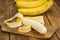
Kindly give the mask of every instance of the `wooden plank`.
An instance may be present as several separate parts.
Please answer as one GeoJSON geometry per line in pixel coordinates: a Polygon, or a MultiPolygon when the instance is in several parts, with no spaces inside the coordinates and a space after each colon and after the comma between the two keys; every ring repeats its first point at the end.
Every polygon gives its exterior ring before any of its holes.
{"type": "Polygon", "coordinates": [[[0,23],[2,18],[3,18],[4,9],[3,11],[4,7],[3,5],[5,4],[3,2],[5,1],[0,0],[0,23]]]}
{"type": "Polygon", "coordinates": [[[51,24],[52,25],[53,25],[57,26],[57,22],[56,24],[58,17],[58,12],[55,6],[53,4],[53,7],[48,11],[47,11],[46,15],[51,24]],[[53,9],[52,10],[52,8],[53,8],[53,9]]]}
{"type": "MultiPolygon", "coordinates": [[[[1,25],[1,19],[5,18],[4,17],[1,13],[0,16],[0,25],[1,25]]],[[[1,27],[1,26],[0,26],[0,27],[1,27]]]]}
{"type": "Polygon", "coordinates": [[[55,6],[58,11],[60,10],[60,6],[58,6],[56,1],[54,1],[55,6]]]}
{"type": "Polygon", "coordinates": [[[59,6],[60,8],[60,0],[55,0],[55,1],[58,7],[59,6]]]}
{"type": "Polygon", "coordinates": [[[57,31],[56,29],[56,33],[57,35],[59,40],[60,40],[60,27],[58,27],[57,31]]]}
{"type": "Polygon", "coordinates": [[[29,37],[21,35],[11,34],[10,36],[10,40],[58,40],[57,36],[54,32],[54,35],[49,39],[40,39],[32,37],[29,37]]]}
{"type": "Polygon", "coordinates": [[[41,39],[31,37],[29,37],[29,40],[43,40],[41,39]]]}
{"type": "Polygon", "coordinates": [[[57,28],[56,33],[58,37],[59,40],[60,38],[60,9],[58,5],[56,3],[55,6],[58,11],[58,15],[57,13],[58,17],[57,15],[57,20],[58,30],[57,28]]]}
{"type": "Polygon", "coordinates": [[[14,16],[17,12],[17,8],[14,1],[12,0],[9,1],[10,6],[9,10],[10,10],[9,16],[10,18],[14,16]]]}
{"type": "Polygon", "coordinates": [[[29,40],[27,36],[20,35],[16,35],[12,34],[11,33],[10,40],[15,40],[13,39],[18,40],[29,40]]]}
{"type": "Polygon", "coordinates": [[[56,5],[56,2],[55,4],[54,7],[53,7],[54,9],[52,9],[52,12],[54,10],[55,11],[55,13],[50,13],[50,14],[52,17],[49,17],[48,13],[47,15],[50,21],[51,21],[50,19],[52,18],[53,21],[56,23],[57,26],[59,28],[57,29],[56,33],[58,37],[60,39],[60,11],[59,11],[60,10],[59,7],[56,5]],[[58,9],[57,9],[58,8],[58,9]],[[52,17],[53,17],[53,18],[52,17]]]}
{"type": "Polygon", "coordinates": [[[7,33],[5,33],[1,31],[1,26],[0,28],[0,40],[9,40],[9,34],[7,33]]]}
{"type": "MultiPolygon", "coordinates": [[[[7,4],[8,3],[8,0],[0,0],[0,13],[2,18],[0,19],[0,23],[1,23],[1,21],[3,21],[5,19],[4,17],[6,17],[7,20],[8,17],[7,17],[9,12],[7,11],[9,7],[9,4],[7,4]],[[2,16],[4,14],[4,17],[2,16]],[[6,16],[7,13],[7,16],[6,16]],[[2,19],[3,19],[3,20],[2,19]]],[[[0,27],[0,40],[9,40],[9,34],[8,33],[5,33],[1,31],[1,27],[0,27]]]]}
{"type": "Polygon", "coordinates": [[[54,32],[54,34],[51,38],[51,39],[48,40],[58,40],[57,36],[54,32]]]}

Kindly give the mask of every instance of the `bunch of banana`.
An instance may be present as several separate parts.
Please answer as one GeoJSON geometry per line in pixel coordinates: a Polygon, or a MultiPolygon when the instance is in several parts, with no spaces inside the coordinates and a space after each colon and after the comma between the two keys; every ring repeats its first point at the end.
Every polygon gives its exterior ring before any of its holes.
{"type": "Polygon", "coordinates": [[[33,15],[37,15],[41,14],[45,12],[50,8],[51,8],[51,7],[53,4],[53,0],[30,0],[32,1],[28,0],[29,1],[25,0],[15,0],[16,4],[16,5],[18,8],[18,12],[23,14],[24,15],[28,15],[32,16],[33,15]]]}

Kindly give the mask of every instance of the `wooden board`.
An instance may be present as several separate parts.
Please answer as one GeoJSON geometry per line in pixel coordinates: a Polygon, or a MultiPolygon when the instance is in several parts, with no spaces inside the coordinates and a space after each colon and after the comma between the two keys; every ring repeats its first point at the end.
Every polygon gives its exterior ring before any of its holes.
{"type": "MultiPolygon", "coordinates": [[[[57,27],[55,25],[51,25],[47,24],[47,20],[45,20],[46,25],[45,23],[45,25],[48,31],[47,32],[45,35],[42,35],[37,32],[34,30],[31,31],[31,32],[24,34],[21,35],[33,36],[31,37],[43,38],[50,38],[53,34],[55,31],[57,27]]],[[[2,31],[10,32],[13,33],[20,34],[22,33],[18,32],[17,28],[13,29],[9,28],[4,22],[1,23],[2,29],[2,31]]],[[[44,17],[45,19],[45,16],[44,17]]]]}
{"type": "MultiPolygon", "coordinates": [[[[50,38],[56,30],[57,29],[57,26],[55,25],[55,22],[53,22],[54,20],[51,20],[51,23],[46,15],[46,14],[43,14],[44,17],[45,25],[48,31],[47,32],[45,35],[42,35],[35,31],[35,30],[32,30],[31,32],[25,34],[22,34],[22,35],[31,36],[31,37],[37,37],[37,38],[50,38]]],[[[1,22],[1,28],[2,28],[2,31],[5,31],[5,32],[10,32],[10,33],[21,34],[21,33],[20,33],[17,31],[17,28],[16,29],[11,29],[3,21],[1,22]]],[[[10,2],[10,4],[11,6],[9,8],[10,11],[7,12],[9,14],[9,16],[5,13],[4,19],[9,19],[7,17],[12,17],[15,14],[16,14],[15,11],[13,9],[15,9],[14,5],[13,0],[12,3],[10,2]],[[12,4],[13,4],[13,5],[12,4]],[[12,7],[12,8],[11,8],[12,7]],[[10,13],[10,14],[9,13],[10,13]],[[13,13],[13,14],[12,13],[13,13]],[[6,16],[7,15],[7,16],[6,16]]],[[[51,13],[55,13],[53,10],[51,13]]],[[[50,17],[53,17],[50,15],[50,17]]],[[[52,8],[53,9],[53,8],[52,8]]],[[[7,10],[6,10],[7,11],[7,10]]]]}
{"type": "MultiPolygon", "coordinates": [[[[55,31],[57,27],[54,25],[49,25],[51,26],[47,25],[46,24],[47,31],[48,29],[47,34],[43,35],[40,34],[34,30],[31,31],[31,32],[24,34],[21,35],[33,36],[32,37],[45,38],[50,38],[55,31]]],[[[2,31],[10,32],[13,33],[20,34],[22,33],[18,32],[17,28],[13,29],[9,28],[3,21],[1,24],[2,27],[2,31]]]]}

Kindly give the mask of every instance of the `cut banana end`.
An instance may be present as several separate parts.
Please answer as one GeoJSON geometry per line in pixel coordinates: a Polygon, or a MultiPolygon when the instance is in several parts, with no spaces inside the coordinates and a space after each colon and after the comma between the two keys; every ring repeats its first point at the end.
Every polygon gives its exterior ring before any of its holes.
{"type": "Polygon", "coordinates": [[[27,33],[31,31],[31,26],[30,25],[28,26],[23,26],[18,28],[18,31],[21,33],[27,33]]]}
{"type": "Polygon", "coordinates": [[[19,13],[18,12],[15,16],[9,19],[4,21],[4,22],[9,26],[7,27],[14,28],[21,26],[22,24],[21,18],[24,17],[19,13]],[[18,21],[14,22],[8,22],[14,19],[14,18],[18,17],[20,19],[18,21]]]}

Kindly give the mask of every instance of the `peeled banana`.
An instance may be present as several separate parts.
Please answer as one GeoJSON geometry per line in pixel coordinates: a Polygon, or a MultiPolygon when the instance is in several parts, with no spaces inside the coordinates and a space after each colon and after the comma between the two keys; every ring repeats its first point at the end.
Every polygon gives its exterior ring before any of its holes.
{"type": "Polygon", "coordinates": [[[21,14],[17,13],[15,16],[9,19],[3,21],[9,26],[7,27],[14,28],[18,27],[22,25],[21,18],[22,18],[21,14]],[[18,21],[14,22],[8,22],[14,19],[14,18],[18,17],[20,19],[18,21]]]}
{"type": "Polygon", "coordinates": [[[36,1],[32,1],[28,2],[24,1],[16,1],[17,8],[18,7],[22,7],[27,8],[31,8],[40,6],[47,2],[47,0],[38,0],[36,1]]]}
{"type": "Polygon", "coordinates": [[[53,4],[53,0],[47,0],[49,1],[44,4],[38,7],[34,8],[22,8],[18,9],[18,12],[23,14],[24,15],[31,15],[29,16],[33,15],[37,15],[41,14],[45,12],[50,8],[51,8],[52,4],[53,4]]]}
{"type": "Polygon", "coordinates": [[[47,30],[45,26],[36,21],[24,18],[22,20],[24,25],[31,25],[33,29],[40,33],[41,34],[46,34],[47,30]]]}

